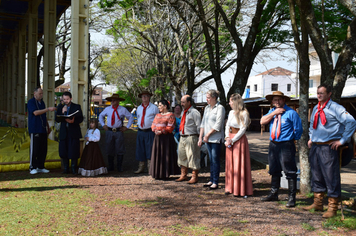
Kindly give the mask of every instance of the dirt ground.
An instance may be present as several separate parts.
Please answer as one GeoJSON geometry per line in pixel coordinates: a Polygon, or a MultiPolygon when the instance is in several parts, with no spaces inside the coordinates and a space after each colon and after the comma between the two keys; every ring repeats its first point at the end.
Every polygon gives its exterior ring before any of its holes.
{"type": "MultiPolygon", "coordinates": [[[[124,172],[119,173],[115,171],[99,177],[85,177],[68,175],[67,181],[78,187],[87,189],[98,198],[94,201],[86,203],[95,210],[87,220],[88,226],[98,221],[103,223],[107,229],[119,226],[121,230],[118,234],[154,235],[194,235],[188,230],[184,232],[175,230],[175,227],[204,227],[214,235],[222,235],[227,229],[236,233],[227,235],[356,235],[356,231],[345,231],[341,229],[333,230],[323,228],[321,213],[304,212],[300,205],[311,204],[311,199],[307,199],[303,196],[297,195],[298,207],[289,209],[284,206],[285,202],[261,202],[259,198],[269,193],[270,178],[266,170],[253,163],[252,177],[253,179],[254,195],[245,199],[224,194],[225,169],[224,154],[222,152],[220,181],[219,190],[211,190],[203,187],[203,183],[208,182],[209,178],[209,168],[205,167],[201,170],[199,183],[190,185],[186,182],[180,183],[173,181],[179,176],[173,176],[168,180],[155,180],[146,173],[136,175],[132,172],[137,168],[138,163],[135,159],[135,145],[136,133],[128,130],[125,134],[126,153],[124,161],[124,172]],[[134,206],[122,204],[113,205],[108,203],[120,200],[128,200],[134,203],[134,206]]],[[[287,196],[287,190],[281,190],[280,199],[284,201],[287,196]]],[[[51,170],[52,175],[61,175],[61,170],[51,170]]]]}

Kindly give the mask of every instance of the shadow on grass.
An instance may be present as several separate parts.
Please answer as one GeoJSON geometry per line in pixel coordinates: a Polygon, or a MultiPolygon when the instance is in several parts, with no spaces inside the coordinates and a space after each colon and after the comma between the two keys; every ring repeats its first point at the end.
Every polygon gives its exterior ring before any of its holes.
{"type": "Polygon", "coordinates": [[[0,192],[14,192],[31,191],[36,191],[40,192],[43,191],[47,191],[61,189],[68,189],[83,188],[83,186],[67,185],[63,186],[53,186],[35,187],[17,188],[4,188],[0,189],[0,192]]]}

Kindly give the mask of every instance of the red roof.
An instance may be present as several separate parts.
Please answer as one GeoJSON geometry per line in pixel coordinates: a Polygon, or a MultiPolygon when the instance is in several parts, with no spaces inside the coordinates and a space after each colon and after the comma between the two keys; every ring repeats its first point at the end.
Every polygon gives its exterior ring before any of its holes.
{"type": "Polygon", "coordinates": [[[262,75],[271,75],[275,76],[282,75],[286,75],[290,76],[290,75],[295,72],[293,72],[286,69],[280,67],[276,67],[276,68],[271,69],[267,71],[261,73],[255,76],[262,75]]]}

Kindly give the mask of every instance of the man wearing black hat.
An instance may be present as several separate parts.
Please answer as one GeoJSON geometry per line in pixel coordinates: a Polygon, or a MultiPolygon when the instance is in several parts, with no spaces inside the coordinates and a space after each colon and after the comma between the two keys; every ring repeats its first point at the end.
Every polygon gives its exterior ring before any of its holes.
{"type": "Polygon", "coordinates": [[[134,119],[132,115],[125,107],[119,106],[119,102],[125,100],[119,97],[119,94],[113,94],[111,97],[105,98],[109,101],[111,101],[111,106],[106,107],[99,115],[99,121],[102,126],[106,132],[105,138],[106,146],[106,150],[108,157],[108,170],[113,172],[114,168],[114,156],[118,157],[117,158],[117,169],[120,173],[124,170],[122,168],[123,156],[125,152],[124,139],[123,131],[124,133],[133,123],[134,119]],[[125,128],[123,123],[126,116],[128,123],[125,128]],[[105,124],[105,115],[107,118],[107,124],[105,124]]]}
{"type": "Polygon", "coordinates": [[[155,134],[151,129],[151,126],[156,114],[160,113],[159,112],[158,107],[150,102],[150,98],[153,94],[146,90],[139,93],[138,97],[142,99],[142,103],[137,109],[137,117],[138,129],[136,147],[136,158],[139,162],[138,170],[133,173],[137,173],[136,174],[144,172],[145,163],[147,160],[148,171],[149,167],[151,158],[151,151],[155,134]]]}
{"type": "Polygon", "coordinates": [[[280,91],[276,91],[271,94],[266,96],[266,99],[271,102],[275,106],[266,115],[261,118],[260,125],[265,125],[270,124],[270,139],[268,159],[269,165],[269,173],[272,177],[271,184],[271,193],[266,197],[261,198],[262,201],[278,201],[278,192],[280,185],[281,171],[283,170],[288,181],[289,196],[288,200],[287,207],[295,207],[297,184],[297,168],[295,158],[296,150],[294,140],[299,140],[303,132],[301,120],[297,112],[286,105],[286,101],[289,101],[290,98],[286,96],[280,91]]]}

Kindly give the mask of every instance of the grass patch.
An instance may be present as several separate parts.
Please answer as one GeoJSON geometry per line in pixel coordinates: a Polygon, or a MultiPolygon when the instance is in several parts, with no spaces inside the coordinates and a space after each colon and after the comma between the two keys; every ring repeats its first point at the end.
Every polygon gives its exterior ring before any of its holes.
{"type": "Polygon", "coordinates": [[[316,228],[307,223],[302,223],[302,228],[309,231],[314,231],[316,228]]]}
{"type": "Polygon", "coordinates": [[[356,230],[356,215],[352,214],[351,214],[348,212],[344,212],[345,220],[343,221],[341,221],[341,213],[339,210],[337,216],[330,218],[324,221],[322,225],[326,228],[328,229],[332,229],[337,230],[335,229],[343,228],[352,230],[356,230]]]}
{"type": "Polygon", "coordinates": [[[24,180],[4,181],[0,182],[0,198],[1,196],[0,207],[2,210],[2,215],[7,217],[0,217],[0,235],[71,235],[79,233],[83,234],[87,233],[105,235],[110,235],[113,233],[106,230],[104,225],[97,224],[97,222],[90,222],[95,225],[88,225],[87,216],[93,214],[94,210],[84,203],[91,201],[96,198],[86,190],[70,184],[62,178],[33,178],[24,180]]]}

